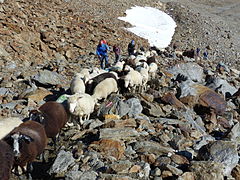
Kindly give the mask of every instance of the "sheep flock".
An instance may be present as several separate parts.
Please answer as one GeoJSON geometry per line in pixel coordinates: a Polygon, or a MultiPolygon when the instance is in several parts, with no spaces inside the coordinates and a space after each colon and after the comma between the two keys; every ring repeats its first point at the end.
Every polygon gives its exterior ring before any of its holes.
{"type": "Polygon", "coordinates": [[[114,93],[118,94],[131,92],[136,93],[141,93],[147,90],[148,87],[147,82],[157,74],[158,67],[154,57],[157,53],[153,50],[145,53],[141,52],[136,53],[136,56],[132,55],[126,59],[122,59],[109,68],[104,70],[96,67],[90,68],[82,68],[80,72],[76,72],[69,85],[70,93],[63,95],[67,102],[65,106],[59,97],[59,99],[55,101],[49,101],[42,105],[37,109],[30,111],[24,122],[19,118],[7,118],[0,120],[1,128],[0,137],[1,139],[0,144],[2,148],[0,150],[0,160],[8,163],[3,164],[4,171],[0,171],[0,176],[2,180],[6,180],[9,179],[11,171],[12,172],[19,176],[19,168],[25,174],[27,178],[31,178],[32,167],[32,163],[41,155],[44,161],[44,150],[50,141],[48,138],[51,138],[56,145],[56,140],[62,128],[68,123],[73,123],[80,130],[83,123],[90,118],[91,114],[95,112],[99,105],[107,99],[110,94],[114,93]]]}

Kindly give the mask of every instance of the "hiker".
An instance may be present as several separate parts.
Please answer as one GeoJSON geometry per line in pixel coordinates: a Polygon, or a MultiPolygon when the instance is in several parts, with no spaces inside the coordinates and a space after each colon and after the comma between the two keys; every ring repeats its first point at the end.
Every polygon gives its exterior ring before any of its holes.
{"type": "Polygon", "coordinates": [[[117,63],[120,59],[120,48],[116,45],[113,46],[113,51],[115,55],[115,63],[117,63]]]}
{"type": "Polygon", "coordinates": [[[135,42],[133,39],[128,45],[128,53],[129,57],[130,55],[134,55],[135,47],[135,42]]]}
{"type": "Polygon", "coordinates": [[[208,59],[208,53],[209,52],[205,51],[203,53],[203,59],[206,60],[208,59]]]}
{"type": "Polygon", "coordinates": [[[109,46],[107,44],[105,40],[101,39],[99,42],[99,43],[97,47],[96,53],[100,61],[101,70],[102,69],[103,69],[109,66],[108,59],[108,55],[107,51],[109,50],[109,46]],[[104,65],[105,62],[105,67],[104,65]]]}

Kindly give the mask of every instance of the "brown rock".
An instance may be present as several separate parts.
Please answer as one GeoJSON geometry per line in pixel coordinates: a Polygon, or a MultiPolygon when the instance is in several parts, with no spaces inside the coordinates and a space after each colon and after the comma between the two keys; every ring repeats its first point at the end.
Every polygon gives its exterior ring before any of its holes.
{"type": "Polygon", "coordinates": [[[52,95],[53,93],[49,91],[44,88],[40,88],[42,87],[38,88],[36,91],[29,93],[31,94],[27,94],[24,98],[27,98],[33,100],[31,101],[39,102],[43,100],[44,100],[45,97],[49,95],[52,95]]]}
{"type": "Polygon", "coordinates": [[[137,173],[141,170],[141,166],[137,165],[132,166],[129,170],[129,173],[137,173]]]}
{"type": "Polygon", "coordinates": [[[154,164],[156,160],[156,156],[153,154],[143,154],[145,155],[140,155],[141,160],[146,162],[150,164],[154,164]]]}
{"type": "Polygon", "coordinates": [[[184,108],[184,104],[176,98],[176,96],[172,93],[170,92],[166,94],[160,99],[163,101],[166,103],[167,103],[174,106],[178,108],[184,108]]]}
{"type": "Polygon", "coordinates": [[[130,119],[120,120],[112,120],[106,123],[103,127],[106,128],[119,128],[130,127],[135,128],[137,125],[135,119],[129,118],[130,119]]]}
{"type": "Polygon", "coordinates": [[[161,177],[163,178],[167,178],[173,176],[172,172],[167,170],[163,170],[165,171],[162,171],[162,173],[161,177]]]}
{"type": "Polygon", "coordinates": [[[235,179],[236,180],[240,180],[240,165],[239,164],[232,170],[231,174],[235,179]]]}
{"type": "Polygon", "coordinates": [[[171,160],[177,164],[181,165],[184,164],[189,164],[189,162],[187,158],[183,156],[175,154],[174,153],[171,157],[171,160]]]}
{"type": "Polygon", "coordinates": [[[95,142],[94,142],[91,144],[98,145],[97,148],[104,156],[112,156],[116,158],[118,160],[122,158],[124,154],[125,150],[125,145],[124,147],[123,142],[115,140],[107,139],[102,139],[102,140],[95,142]]]}
{"type": "Polygon", "coordinates": [[[149,102],[153,102],[154,98],[154,96],[150,94],[144,93],[142,93],[141,96],[143,98],[147,101],[149,102]]]}
{"type": "Polygon", "coordinates": [[[186,172],[180,176],[183,180],[195,180],[194,175],[192,172],[186,172]]]}

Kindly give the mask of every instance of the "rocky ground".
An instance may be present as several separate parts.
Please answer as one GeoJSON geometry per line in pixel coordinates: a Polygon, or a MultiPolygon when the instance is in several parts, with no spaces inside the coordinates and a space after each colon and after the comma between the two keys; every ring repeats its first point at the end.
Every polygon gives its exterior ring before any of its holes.
{"type": "MultiPolygon", "coordinates": [[[[123,57],[126,57],[126,46],[131,39],[135,39],[138,47],[142,46],[148,48],[148,42],[122,29],[131,25],[116,18],[124,15],[125,10],[134,5],[149,6],[158,8],[170,14],[176,20],[177,28],[172,43],[165,52],[160,52],[156,58],[159,66],[157,78],[148,83],[150,87],[147,92],[140,94],[129,93],[118,96],[114,95],[104,102],[96,110],[89,121],[85,122],[80,132],[70,121],[60,134],[60,140],[55,151],[50,144],[46,151],[47,162],[43,163],[37,160],[34,165],[33,179],[127,179],[162,179],[205,180],[240,179],[240,167],[238,163],[239,155],[239,93],[236,93],[240,86],[239,67],[239,29],[237,25],[239,13],[239,2],[231,0],[226,6],[225,1],[202,0],[197,3],[191,0],[171,1],[166,0],[162,3],[156,0],[108,0],[55,1],[5,0],[0,5],[0,112],[1,117],[8,117],[15,116],[26,119],[30,110],[35,109],[48,100],[56,100],[60,95],[68,93],[69,83],[73,75],[84,67],[100,66],[94,52],[100,38],[105,38],[110,45],[119,44],[123,52],[123,57]],[[179,51],[199,47],[202,51],[207,49],[210,55],[208,60],[187,58],[181,59],[176,57],[172,48],[174,43],[179,51]],[[194,82],[177,82],[177,73],[183,74],[194,82]],[[213,77],[211,81],[205,82],[206,75],[213,77]],[[226,91],[230,93],[232,96],[226,95],[226,91]],[[220,61],[225,63],[217,66],[220,61]]],[[[25,177],[12,175],[12,179],[24,179],[25,177]]],[[[110,53],[111,63],[114,55],[110,53]]]]}

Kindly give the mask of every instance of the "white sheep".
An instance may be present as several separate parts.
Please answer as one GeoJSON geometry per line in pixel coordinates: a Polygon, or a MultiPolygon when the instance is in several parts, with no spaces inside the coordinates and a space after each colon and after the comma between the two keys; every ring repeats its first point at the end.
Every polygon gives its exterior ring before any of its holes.
{"type": "Polygon", "coordinates": [[[148,70],[149,74],[150,79],[151,79],[155,78],[158,67],[156,63],[152,63],[150,64],[149,65],[149,72],[148,70]]]}
{"type": "Polygon", "coordinates": [[[147,83],[149,78],[148,69],[143,67],[138,66],[137,68],[136,66],[136,71],[137,71],[141,74],[142,78],[142,86],[141,90],[142,92],[146,91],[147,87],[147,83]]]}
{"type": "Polygon", "coordinates": [[[104,80],[99,83],[95,88],[93,92],[93,95],[92,96],[96,103],[98,100],[105,99],[112,93],[117,92],[118,92],[118,86],[116,80],[112,78],[108,78],[104,80]]]}
{"type": "Polygon", "coordinates": [[[89,70],[90,69],[84,68],[80,71],[80,74],[82,74],[82,77],[84,81],[84,83],[88,81],[90,79],[90,75],[89,70]]]}
{"type": "Polygon", "coordinates": [[[140,88],[142,84],[143,77],[142,76],[139,72],[132,69],[131,69],[129,73],[124,77],[124,81],[125,85],[124,83],[125,88],[130,88],[128,89],[132,88],[134,93],[135,91],[136,93],[136,88],[138,87],[140,91],[140,88]]]}
{"type": "Polygon", "coordinates": [[[4,137],[11,131],[16,127],[20,125],[23,121],[18,117],[11,117],[7,118],[0,118],[0,139],[2,139],[4,137]]]}
{"type": "Polygon", "coordinates": [[[70,89],[72,94],[79,93],[85,93],[85,89],[86,89],[84,82],[82,78],[83,77],[82,74],[78,73],[77,73],[72,80],[70,85],[70,89]]]}
{"type": "Polygon", "coordinates": [[[126,61],[118,61],[112,68],[119,72],[121,72],[123,69],[125,62],[126,61]]]}
{"type": "Polygon", "coordinates": [[[83,119],[84,117],[84,121],[89,119],[90,117],[90,115],[94,110],[95,103],[93,97],[88,94],[84,93],[80,94],[81,93],[76,93],[76,94],[68,96],[68,100],[67,100],[70,113],[74,115],[79,117],[79,121],[81,126],[83,123],[83,119]]]}

